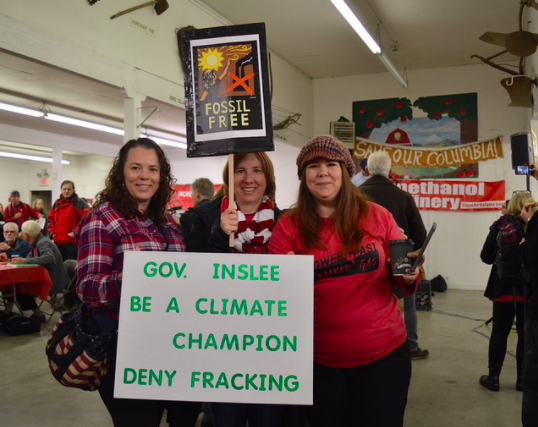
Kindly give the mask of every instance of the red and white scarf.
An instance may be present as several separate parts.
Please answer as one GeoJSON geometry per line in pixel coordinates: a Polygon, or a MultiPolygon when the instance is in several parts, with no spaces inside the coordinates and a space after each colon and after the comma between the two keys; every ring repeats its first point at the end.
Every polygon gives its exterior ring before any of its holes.
{"type": "MultiPolygon", "coordinates": [[[[235,240],[234,249],[239,252],[244,253],[267,253],[267,247],[274,225],[274,203],[266,196],[264,196],[261,203],[256,212],[249,221],[243,212],[241,212],[240,208],[235,202],[235,208],[238,215],[238,229],[235,235],[235,240]]],[[[229,200],[226,196],[222,198],[221,207],[221,213],[225,211],[229,205],[229,200]]]]}

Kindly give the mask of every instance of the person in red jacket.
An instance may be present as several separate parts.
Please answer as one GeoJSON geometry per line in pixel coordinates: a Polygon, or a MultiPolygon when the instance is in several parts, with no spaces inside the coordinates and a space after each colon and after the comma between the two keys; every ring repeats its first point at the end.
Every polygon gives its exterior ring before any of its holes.
{"type": "Polygon", "coordinates": [[[13,222],[17,224],[20,228],[24,222],[32,218],[37,219],[43,217],[41,213],[35,210],[29,205],[20,201],[20,191],[15,190],[10,193],[10,204],[5,207],[4,214],[4,222],[13,222]]]}
{"type": "Polygon", "coordinates": [[[62,182],[61,187],[61,194],[60,198],[56,200],[52,207],[48,217],[48,226],[51,239],[56,243],[64,261],[68,259],[72,259],[76,260],[78,252],[75,242],[75,236],[74,232],[80,220],[86,215],[89,210],[89,204],[75,193],[75,184],[71,181],[67,180],[62,182]]]}

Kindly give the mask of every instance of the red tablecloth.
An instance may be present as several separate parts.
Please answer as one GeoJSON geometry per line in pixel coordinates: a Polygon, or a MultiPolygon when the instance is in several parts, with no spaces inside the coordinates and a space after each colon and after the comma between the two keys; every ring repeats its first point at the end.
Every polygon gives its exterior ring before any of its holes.
{"type": "Polygon", "coordinates": [[[0,265],[0,286],[16,284],[17,293],[36,295],[42,300],[46,299],[52,286],[51,280],[47,270],[41,266],[27,266],[21,265],[17,266],[11,265],[0,265]]]}

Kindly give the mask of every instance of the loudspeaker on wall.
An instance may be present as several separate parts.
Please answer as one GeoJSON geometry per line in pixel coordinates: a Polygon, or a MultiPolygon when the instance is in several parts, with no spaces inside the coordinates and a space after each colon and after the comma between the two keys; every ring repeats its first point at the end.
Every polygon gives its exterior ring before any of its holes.
{"type": "Polygon", "coordinates": [[[511,135],[511,151],[512,169],[517,169],[515,167],[530,163],[530,137],[529,133],[521,132],[511,135]]]}

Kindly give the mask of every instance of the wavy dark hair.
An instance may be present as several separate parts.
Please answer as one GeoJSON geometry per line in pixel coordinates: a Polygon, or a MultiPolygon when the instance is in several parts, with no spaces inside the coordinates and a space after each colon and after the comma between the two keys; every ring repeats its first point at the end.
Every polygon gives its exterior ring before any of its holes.
{"type": "Polygon", "coordinates": [[[121,148],[119,153],[114,160],[113,165],[105,181],[105,188],[96,195],[94,207],[98,206],[108,201],[125,216],[131,218],[137,214],[138,210],[138,204],[126,189],[124,178],[124,169],[129,151],[134,148],[139,147],[155,151],[158,157],[160,172],[160,181],[158,190],[151,199],[147,210],[144,214],[154,222],[157,226],[164,225],[167,221],[165,213],[167,203],[174,191],[171,186],[176,182],[171,173],[171,166],[164,152],[160,146],[152,140],[148,138],[140,138],[130,140],[121,148]]]}
{"type": "MultiPolygon", "coordinates": [[[[360,226],[360,220],[368,215],[368,208],[367,199],[353,184],[347,170],[343,163],[339,163],[342,171],[342,187],[336,199],[336,205],[335,212],[331,217],[333,229],[336,234],[342,241],[344,256],[358,248],[365,233],[360,226]]],[[[318,213],[316,200],[307,187],[305,175],[307,167],[302,169],[298,199],[296,205],[287,213],[296,225],[300,236],[306,249],[316,248],[325,249],[325,245],[320,239],[319,235],[322,219],[318,213]]]]}

